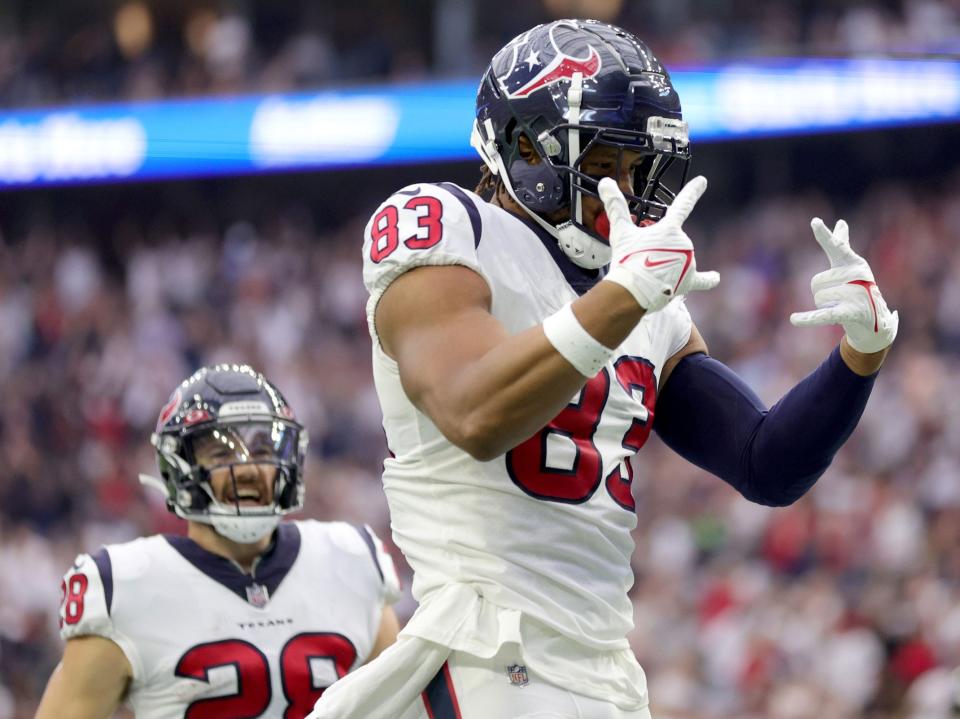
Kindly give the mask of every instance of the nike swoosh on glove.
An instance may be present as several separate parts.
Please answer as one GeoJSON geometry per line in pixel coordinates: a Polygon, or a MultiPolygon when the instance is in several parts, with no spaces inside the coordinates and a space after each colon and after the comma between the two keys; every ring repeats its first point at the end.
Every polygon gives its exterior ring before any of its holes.
{"type": "Polygon", "coordinates": [[[610,222],[609,240],[612,252],[610,269],[603,279],[620,285],[627,289],[648,313],[663,309],[674,297],[696,290],[710,290],[720,282],[718,272],[697,272],[693,243],[681,228],[707,186],[706,177],[698,176],[684,186],[659,222],[641,228],[632,223],[627,203],[616,182],[611,178],[605,178],[599,182],[598,191],[610,222]]]}
{"type": "Polygon", "coordinates": [[[794,326],[843,325],[848,343],[854,349],[863,353],[875,353],[888,347],[896,338],[899,321],[898,313],[889,310],[877,285],[869,264],[852,250],[849,243],[849,229],[845,220],[839,220],[832,232],[820,218],[813,218],[811,225],[815,238],[828,257],[830,269],[816,274],[810,283],[816,310],[793,313],[789,319],[794,326]]]}

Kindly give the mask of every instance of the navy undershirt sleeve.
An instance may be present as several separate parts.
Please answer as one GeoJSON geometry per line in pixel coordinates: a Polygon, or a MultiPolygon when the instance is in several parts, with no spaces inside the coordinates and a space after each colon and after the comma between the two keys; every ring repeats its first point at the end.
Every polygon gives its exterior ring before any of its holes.
{"type": "Polygon", "coordinates": [[[751,501],[772,506],[782,506],[792,503],[806,492],[826,470],[837,451],[852,433],[864,410],[876,376],[863,377],[851,371],[843,361],[837,347],[821,365],[786,394],[769,410],[740,377],[722,363],[702,353],[693,354],[682,359],[671,374],[656,404],[654,428],[665,443],[686,459],[725,480],[751,501]]]}

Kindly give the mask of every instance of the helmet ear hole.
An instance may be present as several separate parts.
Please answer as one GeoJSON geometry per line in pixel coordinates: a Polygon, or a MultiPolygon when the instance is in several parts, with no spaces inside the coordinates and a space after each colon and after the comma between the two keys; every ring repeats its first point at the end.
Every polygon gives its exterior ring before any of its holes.
{"type": "Polygon", "coordinates": [[[513,144],[514,134],[516,130],[518,122],[515,118],[510,118],[506,125],[504,129],[504,135],[506,139],[508,144],[513,144]]]}
{"type": "Polygon", "coordinates": [[[526,135],[521,133],[518,139],[518,153],[522,159],[531,164],[536,164],[542,160],[535,148],[533,142],[526,135]]]}

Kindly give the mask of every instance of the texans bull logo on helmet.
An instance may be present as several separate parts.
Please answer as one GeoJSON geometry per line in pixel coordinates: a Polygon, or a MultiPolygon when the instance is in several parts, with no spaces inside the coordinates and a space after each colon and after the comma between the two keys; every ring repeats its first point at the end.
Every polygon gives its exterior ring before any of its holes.
{"type": "Polygon", "coordinates": [[[572,21],[562,21],[548,26],[539,26],[517,37],[509,45],[512,51],[508,73],[498,78],[508,97],[512,99],[525,98],[538,90],[572,78],[578,71],[585,80],[598,76],[602,63],[601,55],[594,46],[588,45],[581,57],[564,51],[556,35],[558,29],[570,30],[576,28],[572,21]],[[546,29],[548,42],[547,47],[533,41],[541,29],[546,29]]]}
{"type": "MultiPolygon", "coordinates": [[[[588,57],[580,59],[564,54],[559,54],[535,76],[519,89],[508,94],[512,98],[522,98],[537,90],[560,81],[572,79],[575,73],[579,72],[584,79],[592,78],[599,73],[601,66],[601,58],[596,49],[590,46],[588,57]]],[[[537,56],[533,52],[532,60],[537,56]]]]}

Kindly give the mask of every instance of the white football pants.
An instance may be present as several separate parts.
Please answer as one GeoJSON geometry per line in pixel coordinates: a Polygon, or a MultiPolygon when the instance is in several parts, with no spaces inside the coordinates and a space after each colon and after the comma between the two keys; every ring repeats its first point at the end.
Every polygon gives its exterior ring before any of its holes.
{"type": "Polygon", "coordinates": [[[402,719],[652,719],[649,710],[625,711],[611,703],[574,693],[546,682],[534,672],[518,665],[516,645],[505,645],[494,658],[482,659],[455,650],[440,672],[423,693],[419,701],[404,714],[402,719]]]}

